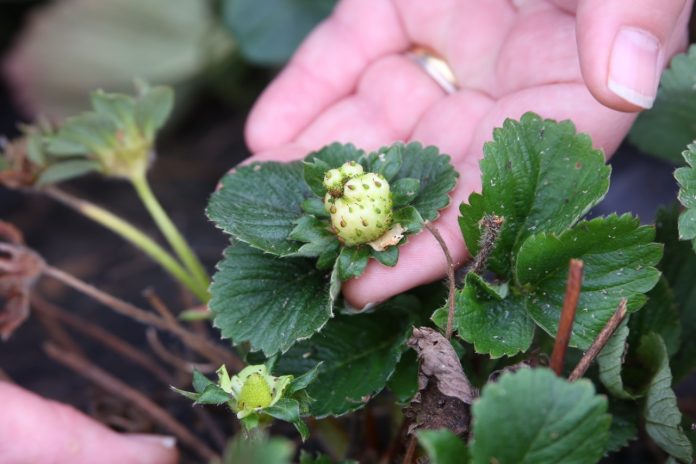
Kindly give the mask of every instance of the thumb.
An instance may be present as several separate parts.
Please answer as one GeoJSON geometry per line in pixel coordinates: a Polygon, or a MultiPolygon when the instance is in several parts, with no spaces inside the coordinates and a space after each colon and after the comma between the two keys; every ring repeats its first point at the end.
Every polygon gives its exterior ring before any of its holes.
{"type": "Polygon", "coordinates": [[[637,111],[651,107],[655,99],[661,73],[669,59],[684,48],[687,42],[687,25],[693,0],[578,0],[577,5],[577,37],[581,69],[586,84],[595,98],[608,107],[622,111],[637,111]]]}
{"type": "Polygon", "coordinates": [[[91,463],[112,464],[123,463],[146,464],[172,464],[178,461],[178,455],[173,438],[153,435],[127,435],[119,434],[96,422],[69,406],[45,399],[0,380],[0,400],[3,410],[0,416],[0,463],[57,463],[86,464],[91,463]]]}

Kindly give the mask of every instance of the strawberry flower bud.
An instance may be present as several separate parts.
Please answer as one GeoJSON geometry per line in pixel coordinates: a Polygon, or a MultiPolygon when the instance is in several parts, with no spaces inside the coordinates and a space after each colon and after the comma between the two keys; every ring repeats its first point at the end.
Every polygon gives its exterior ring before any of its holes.
{"type": "Polygon", "coordinates": [[[361,165],[353,161],[349,162],[338,168],[327,171],[324,178],[324,184],[327,189],[327,193],[324,199],[325,208],[330,213],[332,226],[341,241],[348,246],[360,245],[377,240],[389,230],[392,225],[393,214],[391,193],[389,183],[382,175],[375,173],[364,173],[361,165]]]}

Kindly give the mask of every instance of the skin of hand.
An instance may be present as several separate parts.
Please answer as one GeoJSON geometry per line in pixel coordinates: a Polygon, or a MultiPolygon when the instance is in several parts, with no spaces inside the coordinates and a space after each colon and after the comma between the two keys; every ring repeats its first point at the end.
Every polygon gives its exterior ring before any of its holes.
{"type": "Polygon", "coordinates": [[[4,464],[95,464],[173,464],[178,462],[178,453],[175,447],[175,440],[171,437],[148,435],[119,434],[96,422],[69,406],[45,399],[6,382],[0,381],[0,398],[2,398],[2,414],[0,414],[0,462],[4,464]]]}
{"type": "MultiPolygon", "coordinates": [[[[652,106],[661,72],[673,55],[685,49],[692,0],[341,0],[332,15],[315,29],[253,108],[247,124],[246,138],[255,160],[293,160],[332,141],[351,142],[368,151],[399,140],[435,145],[450,156],[461,175],[450,205],[435,223],[459,265],[468,257],[457,223],[458,205],[480,188],[480,162],[484,142],[490,139],[494,127],[500,126],[506,117],[518,118],[528,110],[556,120],[572,119],[579,132],[589,133],[595,146],[611,156],[641,110],[652,106]],[[433,49],[449,63],[457,78],[459,91],[448,95],[417,65],[404,54],[415,45],[433,49]]],[[[343,296],[358,309],[444,276],[446,267],[442,252],[432,236],[424,232],[412,238],[400,251],[399,263],[392,269],[371,261],[362,277],[344,283],[343,296]]]]}

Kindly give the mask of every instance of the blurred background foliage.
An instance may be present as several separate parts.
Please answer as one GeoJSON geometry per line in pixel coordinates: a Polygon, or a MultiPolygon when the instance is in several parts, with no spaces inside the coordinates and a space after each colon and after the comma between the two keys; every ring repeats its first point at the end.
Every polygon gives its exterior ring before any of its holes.
{"type": "Polygon", "coordinates": [[[85,109],[89,92],[98,88],[117,92],[128,91],[135,76],[154,83],[176,86],[179,105],[184,105],[197,90],[206,87],[234,105],[248,106],[276,68],[286,62],[309,31],[332,11],[335,0],[56,0],[52,1],[0,0],[0,50],[5,52],[2,67],[15,101],[29,118],[38,114],[58,119],[85,109]]]}

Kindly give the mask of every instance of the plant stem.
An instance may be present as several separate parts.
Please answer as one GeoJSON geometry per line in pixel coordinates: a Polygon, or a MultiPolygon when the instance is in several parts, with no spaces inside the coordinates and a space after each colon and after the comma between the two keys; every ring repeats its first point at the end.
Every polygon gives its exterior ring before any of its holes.
{"type": "Polygon", "coordinates": [[[51,277],[107,306],[118,313],[124,315],[144,324],[148,324],[176,335],[189,347],[216,364],[226,364],[237,370],[241,370],[245,365],[237,358],[232,353],[217,345],[201,335],[191,332],[179,325],[173,325],[155,314],[144,310],[117,298],[59,269],[46,265],[43,275],[51,277]]]}
{"type": "Polygon", "coordinates": [[[152,239],[137,228],[125,220],[105,209],[90,202],[67,193],[55,187],[47,187],[41,191],[57,201],[109,229],[138,248],[163,268],[180,283],[186,287],[203,302],[208,301],[207,285],[202,285],[195,281],[186,269],[163,248],[152,239]]]}
{"type": "Polygon", "coordinates": [[[582,377],[589,367],[592,361],[594,360],[604,347],[624,318],[627,312],[627,298],[622,298],[615,313],[611,317],[590,347],[585,353],[576,367],[569,376],[568,380],[572,382],[582,377]]]}
{"type": "Polygon", "coordinates": [[[584,262],[576,259],[570,259],[569,272],[567,282],[566,292],[560,317],[558,329],[552,353],[550,367],[557,375],[561,375],[563,368],[565,356],[572,332],[572,329],[582,284],[584,262]]]}
{"type": "Polygon", "coordinates": [[[44,348],[47,355],[56,361],[68,367],[80,375],[86,378],[113,395],[129,401],[151,417],[154,421],[177,437],[180,442],[186,445],[207,461],[217,457],[216,453],[203,442],[190,432],[188,428],[179,422],[166,411],[143,394],[95,365],[82,356],[66,351],[50,343],[45,343],[44,348]]]}
{"type": "MultiPolygon", "coordinates": [[[[204,267],[199,260],[157,199],[151,189],[145,173],[131,177],[131,182],[141,200],[155,222],[181,261],[199,285],[207,288],[210,282],[209,277],[204,267]]],[[[203,302],[208,302],[206,298],[203,302]]]]}
{"type": "Polygon", "coordinates": [[[436,227],[430,223],[426,221],[425,226],[434,237],[440,246],[444,254],[447,265],[448,287],[448,315],[447,319],[446,332],[445,332],[447,340],[450,340],[453,332],[453,323],[455,312],[455,295],[456,291],[455,272],[455,266],[449,250],[444,240],[436,227]]]}

